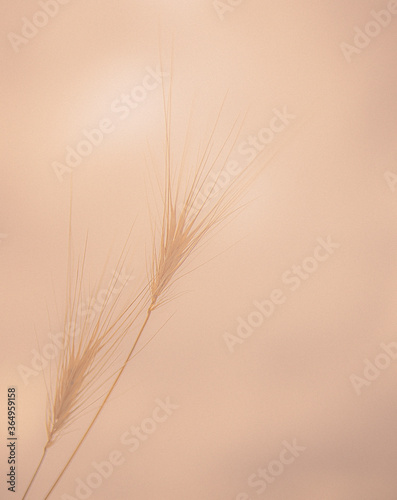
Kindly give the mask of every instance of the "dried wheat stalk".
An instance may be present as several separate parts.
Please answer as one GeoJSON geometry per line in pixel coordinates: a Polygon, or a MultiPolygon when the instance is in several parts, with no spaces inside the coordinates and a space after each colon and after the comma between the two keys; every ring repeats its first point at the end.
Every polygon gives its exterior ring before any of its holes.
{"type": "MultiPolygon", "coordinates": [[[[124,314],[113,325],[109,325],[109,315],[101,315],[93,329],[91,325],[86,325],[91,331],[83,346],[66,345],[65,356],[58,364],[57,382],[47,425],[48,441],[41,461],[35,475],[40,467],[48,448],[79,413],[86,394],[91,390],[91,382],[102,368],[115,348],[142,311],[146,311],[143,322],[124,361],[94,417],[65,465],[45,497],[49,497],[72,461],[92,428],[132,357],[139,340],[146,328],[153,311],[168,301],[168,293],[176,280],[181,277],[180,271],[206,237],[224,222],[236,209],[235,202],[251,181],[244,175],[233,179],[218,200],[214,203],[210,203],[211,191],[198,207],[193,208],[199,194],[215,164],[221,168],[219,176],[227,161],[225,160],[219,165],[219,159],[224,152],[226,147],[231,150],[235,143],[230,144],[231,138],[236,130],[236,123],[232,128],[231,132],[215,156],[215,160],[210,161],[213,138],[222,109],[220,110],[206,147],[199,156],[182,194],[182,182],[185,165],[176,170],[171,161],[170,115],[171,92],[166,103],[164,98],[166,125],[165,177],[164,181],[162,217],[159,238],[154,238],[151,267],[147,289],[141,292],[133,302],[132,313],[124,314]]],[[[77,285],[74,292],[78,294],[77,285]]]]}
{"type": "MultiPolygon", "coordinates": [[[[71,210],[70,213],[68,269],[68,278],[66,298],[66,308],[63,324],[63,344],[60,350],[54,380],[48,392],[46,428],[47,432],[47,441],[44,447],[42,457],[24,494],[22,500],[26,497],[40,469],[49,448],[53,446],[73,423],[94,403],[105,380],[116,375],[106,375],[114,363],[117,348],[147,303],[147,290],[141,291],[121,314],[116,312],[125,284],[115,293],[117,277],[125,262],[125,246],[122,252],[111,280],[106,290],[106,294],[97,317],[93,321],[87,316],[79,318],[78,312],[83,300],[83,280],[87,246],[86,242],[81,264],[77,264],[76,270],[73,274],[71,243],[71,210]]],[[[100,284],[98,282],[97,288],[92,294],[90,302],[96,298],[100,284]]]]}

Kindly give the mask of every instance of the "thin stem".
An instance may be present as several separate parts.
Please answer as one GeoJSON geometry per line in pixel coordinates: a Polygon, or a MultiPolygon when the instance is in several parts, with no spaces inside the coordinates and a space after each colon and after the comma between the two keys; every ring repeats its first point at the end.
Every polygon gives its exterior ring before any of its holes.
{"type": "Polygon", "coordinates": [[[93,419],[82,437],[74,450],[72,454],[55,481],[45,497],[44,500],[47,500],[54,489],[72,461],[77,453],[79,449],[85,440],[110,396],[117,384],[128,363],[143,332],[149,320],[152,313],[154,307],[154,303],[152,303],[147,310],[146,316],[144,321],[138,334],[130,351],[119,372],[93,419]]]}
{"type": "Polygon", "coordinates": [[[38,473],[45,458],[47,451],[47,444],[44,448],[41,459],[40,460],[38,466],[37,466],[35,471],[23,496],[21,500],[24,500],[28,493],[38,473]]]}

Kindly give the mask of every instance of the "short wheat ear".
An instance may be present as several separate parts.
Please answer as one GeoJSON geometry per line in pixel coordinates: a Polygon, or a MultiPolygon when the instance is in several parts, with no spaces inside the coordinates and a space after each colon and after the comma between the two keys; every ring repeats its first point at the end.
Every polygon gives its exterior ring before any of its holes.
{"type": "MultiPolygon", "coordinates": [[[[125,264],[127,253],[127,245],[130,235],[120,255],[110,283],[103,289],[106,293],[96,317],[92,319],[87,316],[80,318],[78,312],[84,298],[83,287],[87,254],[87,239],[85,244],[82,259],[74,267],[72,252],[72,205],[71,203],[69,218],[69,234],[65,314],[63,322],[63,344],[56,362],[56,371],[54,379],[50,380],[47,401],[47,417],[46,421],[47,439],[42,456],[22,498],[26,498],[40,470],[49,449],[57,443],[62,436],[79,417],[102,397],[98,394],[102,389],[102,384],[115,377],[118,371],[112,368],[118,347],[147,303],[147,290],[143,290],[119,313],[121,297],[125,294],[124,285],[115,291],[118,276],[125,264]],[[110,370],[115,370],[114,374],[106,375],[110,370]]],[[[90,300],[96,297],[100,287],[101,280],[97,285],[90,300]]]]}

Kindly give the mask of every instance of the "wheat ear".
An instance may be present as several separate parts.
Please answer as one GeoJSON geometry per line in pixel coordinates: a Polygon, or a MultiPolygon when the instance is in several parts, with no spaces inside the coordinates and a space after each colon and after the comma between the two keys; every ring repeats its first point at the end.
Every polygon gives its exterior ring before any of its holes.
{"type": "Polygon", "coordinates": [[[163,195],[163,210],[159,240],[154,238],[151,269],[149,279],[149,299],[145,317],[131,348],[123,364],[91,422],[68,460],[45,497],[45,500],[49,497],[72,461],[94,425],[132,357],[138,342],[147,326],[153,311],[167,301],[167,294],[175,281],[181,277],[178,273],[206,236],[229,217],[233,212],[232,207],[240,191],[235,189],[235,180],[215,204],[205,214],[211,194],[210,192],[197,210],[192,207],[197,199],[199,191],[206,181],[214,165],[219,159],[230,139],[231,135],[235,130],[235,126],[217,153],[214,162],[209,161],[214,134],[222,111],[221,107],[206,147],[199,156],[191,179],[182,194],[181,182],[183,171],[172,170],[171,162],[171,140],[170,136],[171,120],[171,114],[169,110],[171,103],[171,91],[167,103],[164,98],[166,140],[165,163],[165,175],[163,195]],[[182,202],[182,209],[178,209],[180,202],[182,202]]]}
{"type": "MultiPolygon", "coordinates": [[[[72,238],[71,230],[72,208],[70,208],[69,224],[68,277],[65,314],[63,322],[63,344],[57,362],[54,387],[48,391],[46,428],[47,438],[40,461],[24,493],[22,500],[26,498],[36,478],[45,459],[48,449],[54,445],[68,428],[94,403],[94,399],[101,387],[102,378],[114,363],[115,354],[119,345],[145,306],[146,290],[140,292],[120,315],[116,315],[116,309],[123,292],[124,284],[116,294],[115,289],[118,275],[124,265],[126,257],[126,245],[120,256],[112,279],[106,290],[106,294],[97,318],[93,322],[86,316],[80,320],[78,313],[83,297],[82,289],[87,247],[86,241],[82,258],[74,274],[73,271],[71,244],[72,238]],[[72,281],[72,274],[76,275],[72,281]]],[[[100,283],[92,296],[96,298],[100,283]]]]}

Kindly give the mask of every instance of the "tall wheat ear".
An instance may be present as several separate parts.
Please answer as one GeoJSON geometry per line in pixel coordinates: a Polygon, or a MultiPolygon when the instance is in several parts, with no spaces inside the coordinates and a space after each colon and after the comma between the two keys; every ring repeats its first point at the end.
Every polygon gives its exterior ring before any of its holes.
{"type": "MultiPolygon", "coordinates": [[[[151,262],[148,278],[148,301],[143,321],[121,368],[99,408],[81,439],[45,497],[46,500],[52,493],[90,432],[133,355],[139,340],[146,328],[151,316],[156,309],[170,300],[169,291],[176,281],[182,277],[181,270],[204,240],[209,235],[241,207],[236,207],[236,202],[253,180],[252,172],[247,168],[241,175],[234,178],[214,203],[213,198],[214,185],[203,199],[199,200],[200,191],[206,184],[215,167],[219,169],[216,174],[220,176],[238,137],[238,119],[234,124],[221,146],[214,151],[214,138],[219,122],[224,104],[222,104],[204,149],[198,152],[195,164],[191,167],[184,162],[185,153],[179,168],[173,163],[171,153],[171,90],[166,98],[163,87],[165,126],[165,158],[164,179],[162,193],[162,212],[159,229],[154,228],[151,262]]],[[[189,126],[184,149],[188,148],[189,126]]]]}
{"type": "Polygon", "coordinates": [[[72,217],[70,209],[69,241],[66,304],[63,325],[63,336],[54,374],[50,374],[50,380],[47,386],[47,415],[46,422],[47,440],[39,463],[21,500],[26,498],[37,476],[46,456],[48,449],[55,445],[66,431],[103,396],[99,393],[103,385],[116,376],[118,370],[114,368],[119,345],[139,315],[147,306],[147,290],[141,290],[127,306],[120,306],[126,283],[118,284],[118,276],[124,267],[127,254],[126,245],[120,255],[110,282],[100,290],[105,292],[98,313],[93,317],[79,313],[82,305],[90,310],[98,294],[103,277],[99,281],[94,291],[88,295],[88,302],[83,290],[87,249],[87,239],[85,243],[82,259],[77,262],[75,272],[74,270],[71,246],[72,237],[71,222],[72,217]]]}

